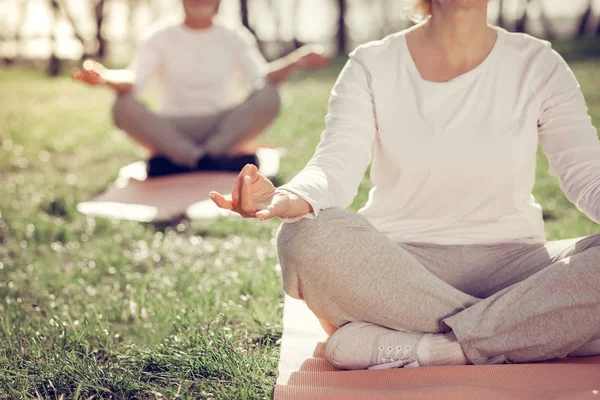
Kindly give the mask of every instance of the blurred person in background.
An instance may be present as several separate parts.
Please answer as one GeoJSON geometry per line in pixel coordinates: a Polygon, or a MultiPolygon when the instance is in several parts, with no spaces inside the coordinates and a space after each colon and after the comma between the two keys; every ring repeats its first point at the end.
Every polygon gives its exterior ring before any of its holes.
{"type": "Polygon", "coordinates": [[[284,219],[277,240],[284,289],[291,297],[303,299],[332,335],[327,342],[325,357],[338,368],[355,369],[545,361],[566,356],[600,355],[600,235],[546,242],[542,209],[531,194],[535,183],[537,150],[539,142],[567,197],[594,222],[600,222],[600,143],[578,83],[570,68],[550,43],[525,34],[511,33],[487,23],[488,0],[413,0],[410,9],[422,22],[411,28],[359,47],[351,54],[332,91],[325,131],[311,161],[287,184],[277,188],[251,165],[243,167],[229,199],[213,191],[210,196],[220,207],[260,220],[276,217],[284,219]],[[358,213],[344,209],[353,202],[370,160],[372,188],[367,203],[358,213]]]}
{"type": "Polygon", "coordinates": [[[267,63],[259,51],[254,36],[244,28],[230,29],[218,21],[217,16],[220,0],[182,0],[185,17],[183,22],[166,26],[155,32],[142,43],[139,53],[127,71],[108,70],[99,63],[89,60],[85,62],[82,69],[74,73],[74,78],[94,86],[110,86],[118,94],[113,109],[114,124],[149,151],[150,157],[147,162],[148,177],[152,177],[201,170],[240,171],[245,164],[258,165],[256,139],[278,115],[280,107],[278,85],[289,77],[294,70],[320,68],[328,65],[329,57],[323,53],[322,46],[306,46],[277,61],[267,63]],[[158,78],[160,107],[157,113],[148,109],[137,97],[152,77],[158,78]],[[241,75],[252,90],[248,97],[240,102],[240,80],[235,78],[241,75]]]}

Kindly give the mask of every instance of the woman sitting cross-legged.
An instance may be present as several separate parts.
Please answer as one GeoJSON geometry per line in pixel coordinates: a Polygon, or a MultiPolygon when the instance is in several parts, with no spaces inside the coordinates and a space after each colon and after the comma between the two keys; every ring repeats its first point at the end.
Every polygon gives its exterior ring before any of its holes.
{"type": "Polygon", "coordinates": [[[221,207],[237,211],[244,217],[262,219],[281,217],[284,221],[277,238],[285,292],[303,300],[319,319],[338,329],[328,340],[325,357],[340,369],[541,361],[562,357],[600,355],[600,236],[546,242],[541,208],[530,194],[534,185],[538,140],[567,197],[592,220],[600,222],[600,144],[575,77],[563,59],[544,41],[487,25],[487,0],[423,0],[413,9],[426,18],[415,27],[359,47],[351,55],[332,92],[326,126],[319,145],[308,165],[286,185],[276,188],[250,165],[243,168],[230,200],[213,191],[212,198],[221,207]],[[370,160],[373,186],[366,205],[357,213],[343,209],[351,203],[370,160]]]}

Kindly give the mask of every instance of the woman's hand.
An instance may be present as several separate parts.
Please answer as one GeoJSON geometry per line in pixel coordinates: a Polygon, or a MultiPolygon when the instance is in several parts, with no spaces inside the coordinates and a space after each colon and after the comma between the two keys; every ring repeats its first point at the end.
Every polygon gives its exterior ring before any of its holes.
{"type": "Polygon", "coordinates": [[[99,63],[92,60],[86,60],[83,64],[81,69],[73,73],[73,77],[74,79],[88,84],[94,86],[103,85],[107,83],[107,82],[103,75],[107,70],[103,65],[99,63]]]}
{"type": "Polygon", "coordinates": [[[209,192],[210,198],[221,208],[233,211],[238,213],[245,218],[255,218],[264,220],[276,217],[285,218],[299,216],[312,211],[310,204],[292,193],[277,191],[273,184],[266,177],[259,173],[256,166],[249,164],[243,168],[238,177],[234,186],[231,199],[227,199],[222,195],[216,192],[209,192]]]}

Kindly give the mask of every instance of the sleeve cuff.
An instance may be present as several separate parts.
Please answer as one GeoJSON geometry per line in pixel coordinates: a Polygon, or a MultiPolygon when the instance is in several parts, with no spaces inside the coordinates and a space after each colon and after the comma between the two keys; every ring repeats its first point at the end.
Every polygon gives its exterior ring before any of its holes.
{"type": "Polygon", "coordinates": [[[300,197],[306,201],[310,204],[313,210],[312,212],[307,213],[300,216],[288,218],[282,218],[283,223],[292,223],[298,221],[302,219],[315,219],[318,215],[320,210],[315,201],[308,196],[297,191],[297,190],[287,187],[287,185],[282,186],[277,189],[281,191],[286,191],[294,194],[300,197]]]}

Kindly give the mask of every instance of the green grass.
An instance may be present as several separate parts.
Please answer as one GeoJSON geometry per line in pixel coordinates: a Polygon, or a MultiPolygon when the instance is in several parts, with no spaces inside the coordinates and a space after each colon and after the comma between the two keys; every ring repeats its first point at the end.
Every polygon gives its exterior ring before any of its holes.
{"type": "MultiPolygon", "coordinates": [[[[107,90],[90,90],[63,78],[48,80],[41,73],[29,70],[0,70],[0,347],[0,398],[83,398],[96,397],[260,399],[272,397],[281,334],[282,294],[274,237],[279,221],[219,220],[208,222],[183,222],[167,226],[95,219],[77,214],[75,205],[105,188],[115,177],[120,166],[144,156],[127,138],[112,127],[109,115],[112,96],[107,90]]],[[[312,156],[322,130],[329,92],[338,71],[338,66],[309,77],[301,75],[283,88],[284,112],[265,139],[290,149],[282,164],[280,180],[289,180],[312,156]]],[[[548,212],[547,239],[575,237],[599,232],[598,226],[579,213],[562,195],[553,176],[548,175],[546,159],[540,155],[535,195],[548,212]]],[[[596,127],[600,121],[600,61],[584,60],[571,64],[584,89],[596,127]]],[[[356,209],[364,202],[369,185],[366,179],[352,208],[356,209]]]]}

